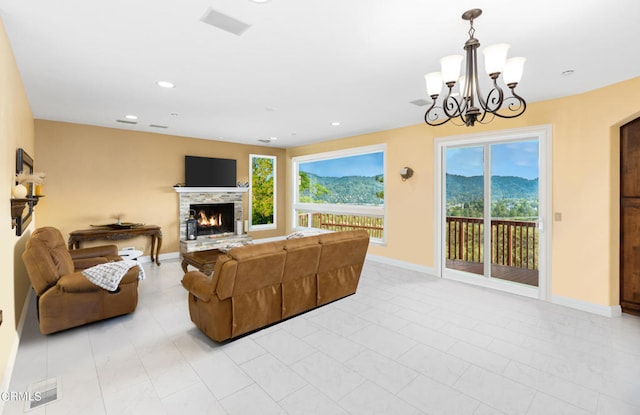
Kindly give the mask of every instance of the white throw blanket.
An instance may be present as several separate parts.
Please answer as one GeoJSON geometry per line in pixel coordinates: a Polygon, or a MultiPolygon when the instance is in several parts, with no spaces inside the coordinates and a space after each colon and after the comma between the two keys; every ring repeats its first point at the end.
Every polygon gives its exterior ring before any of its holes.
{"type": "Polygon", "coordinates": [[[94,284],[107,290],[112,291],[116,291],[120,282],[125,275],[132,267],[137,266],[139,267],[139,272],[138,279],[142,281],[145,277],[143,268],[141,264],[134,260],[123,260],[121,261],[104,263],[86,269],[82,271],[82,274],[94,284]]]}

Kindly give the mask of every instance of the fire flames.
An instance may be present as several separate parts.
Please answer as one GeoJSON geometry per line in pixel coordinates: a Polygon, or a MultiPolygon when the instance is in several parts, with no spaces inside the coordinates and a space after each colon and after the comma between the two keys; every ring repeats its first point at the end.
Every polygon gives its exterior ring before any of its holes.
{"type": "Polygon", "coordinates": [[[223,225],[222,220],[222,213],[215,213],[208,217],[203,210],[200,210],[198,214],[198,225],[202,227],[219,227],[223,225]]]}

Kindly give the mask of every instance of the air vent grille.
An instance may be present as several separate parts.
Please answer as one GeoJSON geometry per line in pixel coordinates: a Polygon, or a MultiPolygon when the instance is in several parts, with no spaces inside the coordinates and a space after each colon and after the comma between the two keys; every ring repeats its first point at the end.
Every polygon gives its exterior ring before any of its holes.
{"type": "Polygon", "coordinates": [[[426,106],[430,104],[430,103],[431,102],[424,99],[418,99],[416,100],[408,102],[417,106],[426,106]]]}
{"type": "Polygon", "coordinates": [[[119,120],[115,120],[120,123],[130,124],[134,125],[138,123],[135,121],[126,120],[118,119],[119,120]]]}
{"type": "Polygon", "coordinates": [[[250,25],[232,17],[209,8],[202,18],[200,20],[205,23],[238,36],[242,35],[250,26],[250,25]]]}

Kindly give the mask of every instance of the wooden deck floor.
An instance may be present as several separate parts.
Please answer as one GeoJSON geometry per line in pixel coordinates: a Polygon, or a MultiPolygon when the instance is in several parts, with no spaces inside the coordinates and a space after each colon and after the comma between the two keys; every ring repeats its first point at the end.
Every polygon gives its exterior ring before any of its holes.
{"type": "MultiPolygon", "coordinates": [[[[491,269],[492,277],[496,278],[538,287],[538,271],[513,267],[492,264],[491,269]]],[[[480,262],[473,262],[457,260],[447,260],[446,263],[447,268],[483,275],[484,264],[480,262]]]]}

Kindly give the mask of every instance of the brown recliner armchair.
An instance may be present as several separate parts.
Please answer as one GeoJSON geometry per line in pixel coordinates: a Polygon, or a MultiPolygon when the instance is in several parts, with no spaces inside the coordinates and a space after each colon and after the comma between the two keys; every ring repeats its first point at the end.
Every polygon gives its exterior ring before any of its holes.
{"type": "Polygon", "coordinates": [[[44,227],[35,230],[28,241],[22,257],[34,290],[37,296],[38,319],[41,333],[48,334],[100,320],[133,312],[137,305],[138,295],[137,291],[139,271],[137,267],[131,268],[122,279],[116,291],[108,291],[92,283],[82,274],[82,270],[98,264],[121,260],[118,254],[116,245],[110,245],[73,250],[69,251],[60,231],[52,227],[44,227]]]}

